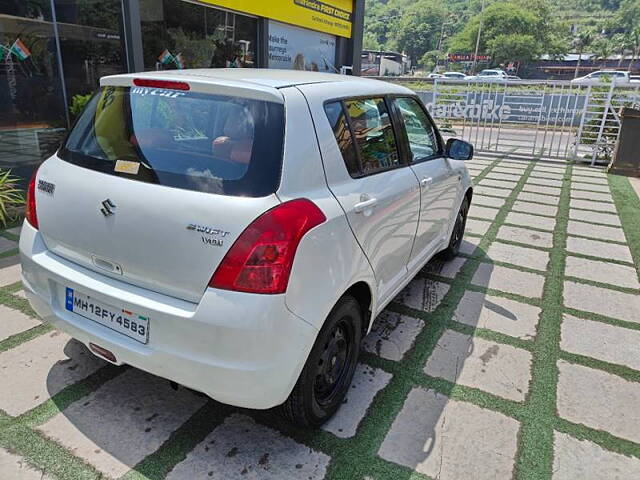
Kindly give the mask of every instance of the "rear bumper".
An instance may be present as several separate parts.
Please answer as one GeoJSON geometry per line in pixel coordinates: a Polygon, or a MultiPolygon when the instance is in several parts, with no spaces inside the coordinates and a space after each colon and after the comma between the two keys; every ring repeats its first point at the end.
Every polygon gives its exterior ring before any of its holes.
{"type": "Polygon", "coordinates": [[[24,288],[31,305],[42,319],[87,345],[92,342],[113,352],[119,364],[128,364],[202,392],[220,402],[248,408],[266,409],[284,402],[295,384],[317,335],[317,329],[289,311],[285,304],[284,295],[259,295],[208,289],[198,305],[134,286],[102,275],[63,259],[47,250],[38,231],[25,222],[20,239],[20,250],[24,288]],[[68,286],[107,304],[135,311],[149,318],[149,342],[143,344],[88,319],[64,309],[64,293],[68,286]]]}

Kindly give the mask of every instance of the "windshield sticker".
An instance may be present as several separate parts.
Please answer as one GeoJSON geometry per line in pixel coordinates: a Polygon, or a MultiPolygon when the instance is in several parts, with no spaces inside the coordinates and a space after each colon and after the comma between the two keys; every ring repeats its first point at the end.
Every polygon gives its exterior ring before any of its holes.
{"type": "Polygon", "coordinates": [[[157,88],[139,87],[131,87],[131,94],[138,95],[143,97],[148,95],[155,96],[159,96],[171,98],[176,98],[187,95],[185,92],[179,92],[172,90],[161,89],[157,88]]]}
{"type": "Polygon", "coordinates": [[[115,164],[114,171],[124,173],[135,175],[139,172],[140,162],[121,160],[117,160],[115,164]]]}

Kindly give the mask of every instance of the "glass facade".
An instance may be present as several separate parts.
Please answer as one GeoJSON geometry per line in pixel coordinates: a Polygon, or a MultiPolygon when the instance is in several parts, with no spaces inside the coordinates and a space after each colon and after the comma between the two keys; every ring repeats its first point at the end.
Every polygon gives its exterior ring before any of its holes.
{"type": "Polygon", "coordinates": [[[258,23],[256,18],[210,7],[176,0],[140,0],[140,9],[144,62],[145,70],[161,70],[183,68],[242,67],[257,67],[256,51],[258,23]]]}
{"type": "Polygon", "coordinates": [[[27,179],[35,167],[56,148],[67,127],[62,85],[57,58],[55,38],[49,1],[4,0],[0,5],[0,169],[10,168],[14,174],[27,179]]]}
{"type": "Polygon", "coordinates": [[[23,188],[36,167],[55,151],[103,76],[131,71],[224,67],[248,68],[253,67],[292,68],[325,71],[339,70],[337,51],[348,52],[336,36],[214,6],[215,1],[177,0],[0,0],[0,170],[9,169],[23,181],[23,188]]]}

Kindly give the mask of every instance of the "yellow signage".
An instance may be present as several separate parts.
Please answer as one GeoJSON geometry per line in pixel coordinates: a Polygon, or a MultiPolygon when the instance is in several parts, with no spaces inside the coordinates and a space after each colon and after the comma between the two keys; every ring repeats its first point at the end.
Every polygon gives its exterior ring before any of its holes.
{"type": "Polygon", "coordinates": [[[352,29],[353,0],[213,0],[200,0],[206,3],[254,15],[272,19],[302,27],[350,38],[352,29]]]}

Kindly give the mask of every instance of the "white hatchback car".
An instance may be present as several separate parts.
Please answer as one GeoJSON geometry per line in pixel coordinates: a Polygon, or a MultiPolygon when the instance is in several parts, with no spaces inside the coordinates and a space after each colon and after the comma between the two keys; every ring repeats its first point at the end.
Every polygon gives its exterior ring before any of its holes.
{"type": "Polygon", "coordinates": [[[114,364],[128,364],[202,392],[219,401],[248,408],[264,409],[277,406],[296,424],[317,426],[329,418],[343,401],[355,369],[361,341],[374,319],[436,252],[457,255],[472,195],[470,178],[463,162],[474,154],[471,144],[458,140],[443,141],[424,106],[411,90],[384,82],[329,74],[270,70],[216,70],[211,69],[107,76],[57,153],[43,163],[29,184],[27,213],[20,241],[23,283],[30,303],[41,317],[114,364]]]}

